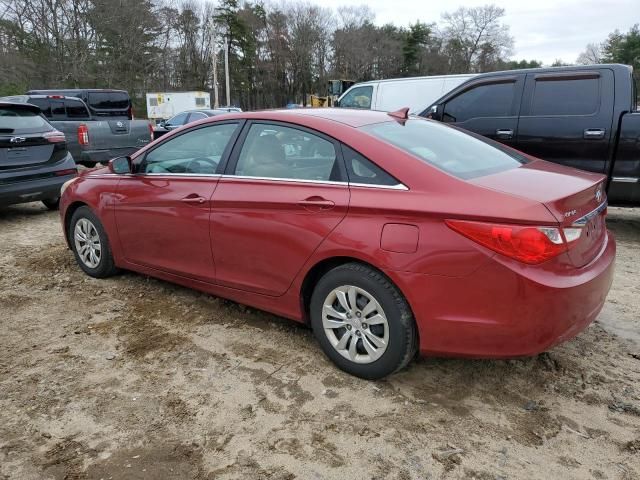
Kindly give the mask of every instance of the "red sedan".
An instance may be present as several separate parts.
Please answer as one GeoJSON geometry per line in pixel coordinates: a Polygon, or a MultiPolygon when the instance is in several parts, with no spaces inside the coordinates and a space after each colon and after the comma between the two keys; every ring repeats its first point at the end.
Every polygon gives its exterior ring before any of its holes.
{"type": "Polygon", "coordinates": [[[309,324],[327,356],[345,371],[371,380],[402,369],[416,354],[486,357],[510,357],[536,354],[576,335],[598,315],[612,282],[615,242],[605,226],[606,204],[602,176],[554,165],[436,122],[380,112],[324,109],[232,113],[203,120],[173,131],[130,157],[114,158],[108,166],[68,182],[62,196],[60,210],[65,236],[81,268],[89,275],[104,278],[124,268],[204,291],[309,324]]]}

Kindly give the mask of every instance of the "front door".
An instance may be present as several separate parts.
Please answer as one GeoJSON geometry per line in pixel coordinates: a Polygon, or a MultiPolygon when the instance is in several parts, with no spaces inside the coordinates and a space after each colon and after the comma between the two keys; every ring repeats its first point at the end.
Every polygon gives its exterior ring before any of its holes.
{"type": "Polygon", "coordinates": [[[134,175],[124,176],[119,184],[115,214],[118,233],[126,259],[134,263],[155,268],[166,272],[210,282],[215,280],[215,270],[209,236],[209,217],[212,195],[219,180],[218,165],[230,148],[231,140],[238,129],[238,122],[201,126],[185,132],[158,145],[136,161],[134,175]]]}
{"type": "Polygon", "coordinates": [[[275,296],[285,293],[304,264],[324,239],[344,218],[349,204],[349,190],[338,156],[335,142],[319,134],[277,123],[257,122],[248,125],[243,145],[234,150],[225,175],[221,179],[213,196],[211,234],[218,283],[230,287],[275,296]]]}

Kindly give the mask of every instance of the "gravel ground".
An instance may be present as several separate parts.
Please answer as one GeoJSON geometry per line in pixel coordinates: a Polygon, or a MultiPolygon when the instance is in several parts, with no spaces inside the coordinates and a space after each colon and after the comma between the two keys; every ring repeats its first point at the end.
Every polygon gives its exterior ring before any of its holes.
{"type": "Polygon", "coordinates": [[[327,361],[307,329],[271,315],[129,272],[107,280],[93,280],[82,273],[63,243],[57,215],[36,204],[0,208],[0,478],[223,479],[231,478],[306,479],[636,479],[640,478],[640,345],[638,336],[640,312],[640,210],[610,208],[609,225],[619,240],[616,278],[605,309],[596,323],[574,340],[535,358],[505,361],[479,361],[425,358],[412,363],[409,368],[383,381],[368,382],[345,375],[327,361]]]}

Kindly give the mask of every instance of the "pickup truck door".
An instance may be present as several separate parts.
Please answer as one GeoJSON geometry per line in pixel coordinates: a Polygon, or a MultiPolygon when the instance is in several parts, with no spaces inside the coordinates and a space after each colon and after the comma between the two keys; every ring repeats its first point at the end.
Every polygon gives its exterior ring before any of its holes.
{"type": "Polygon", "coordinates": [[[607,159],[612,128],[614,101],[613,71],[605,68],[595,68],[591,70],[564,71],[556,73],[527,74],[520,115],[516,148],[531,155],[553,162],[589,171],[604,173],[607,159]]]}
{"type": "Polygon", "coordinates": [[[442,103],[442,121],[479,134],[508,145],[514,145],[518,130],[518,116],[525,75],[521,74],[502,76],[491,76],[475,81],[468,82],[450,94],[442,103]]]}

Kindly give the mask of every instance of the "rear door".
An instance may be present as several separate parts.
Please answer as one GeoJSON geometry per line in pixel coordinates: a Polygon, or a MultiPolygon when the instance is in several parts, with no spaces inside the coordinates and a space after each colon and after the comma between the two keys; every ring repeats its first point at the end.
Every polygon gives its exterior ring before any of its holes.
{"type": "Polygon", "coordinates": [[[119,183],[115,214],[118,234],[127,260],[134,263],[151,267],[170,273],[212,283],[216,277],[209,235],[209,223],[210,201],[219,179],[218,165],[228,153],[239,128],[239,121],[200,126],[164,141],[136,161],[134,175],[123,176],[119,183]]]}
{"type": "Polygon", "coordinates": [[[614,99],[613,93],[608,93],[607,87],[613,85],[613,72],[608,69],[594,69],[593,71],[579,70],[554,73],[527,74],[525,90],[519,122],[517,148],[531,155],[553,162],[604,174],[612,128],[614,99]]]}
{"type": "Polygon", "coordinates": [[[452,124],[508,145],[515,145],[518,128],[518,116],[525,75],[510,75],[492,77],[469,83],[462,89],[454,93],[444,101],[442,117],[443,122],[452,124]]]}
{"type": "Polygon", "coordinates": [[[317,132],[286,124],[255,121],[246,127],[241,144],[236,148],[213,196],[211,234],[218,283],[230,287],[275,296],[285,293],[304,264],[323,240],[340,222],[346,214],[349,202],[349,188],[339,155],[339,144],[317,132]]]}

